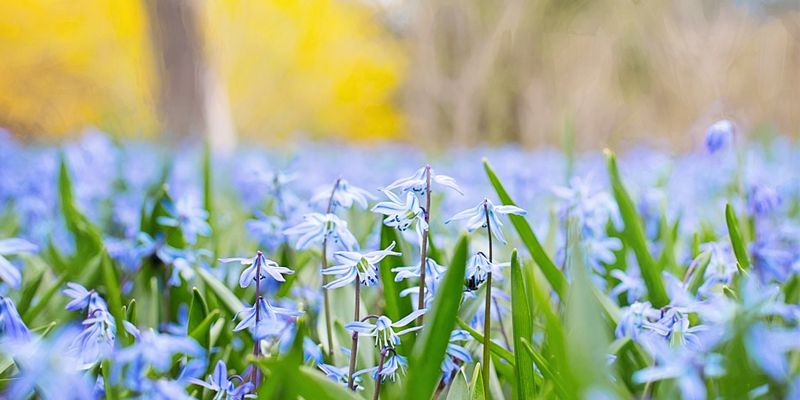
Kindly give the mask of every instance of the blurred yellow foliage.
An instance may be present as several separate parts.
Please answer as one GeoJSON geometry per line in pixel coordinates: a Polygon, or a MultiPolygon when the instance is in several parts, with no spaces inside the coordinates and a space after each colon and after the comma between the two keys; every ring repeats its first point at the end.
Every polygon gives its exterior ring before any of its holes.
{"type": "Polygon", "coordinates": [[[67,134],[90,124],[128,134],[152,130],[154,123],[150,104],[152,75],[149,42],[143,34],[145,28],[142,8],[136,0],[73,0],[67,1],[45,0],[18,0],[0,2],[0,50],[4,58],[0,65],[0,125],[19,134],[67,134]]]}
{"type": "Polygon", "coordinates": [[[385,138],[398,134],[402,121],[390,97],[400,82],[404,61],[404,54],[399,43],[380,28],[370,10],[356,2],[336,0],[272,0],[262,1],[218,0],[207,3],[208,51],[227,84],[233,114],[239,131],[248,136],[285,135],[301,128],[314,135],[322,133],[352,138],[385,138]]]}
{"type": "MultiPolygon", "coordinates": [[[[368,8],[359,3],[335,0],[271,0],[259,1],[209,0],[203,4],[202,22],[206,32],[206,52],[209,64],[217,70],[226,87],[237,131],[248,136],[284,136],[299,129],[315,135],[332,134],[349,138],[390,137],[402,130],[402,118],[395,108],[392,96],[402,77],[404,58],[399,42],[382,29],[368,8]]],[[[157,130],[155,105],[156,77],[148,34],[147,15],[142,2],[135,0],[18,0],[0,2],[0,47],[3,57],[0,67],[0,125],[20,134],[68,134],[90,124],[123,135],[150,134],[157,130]]]]}

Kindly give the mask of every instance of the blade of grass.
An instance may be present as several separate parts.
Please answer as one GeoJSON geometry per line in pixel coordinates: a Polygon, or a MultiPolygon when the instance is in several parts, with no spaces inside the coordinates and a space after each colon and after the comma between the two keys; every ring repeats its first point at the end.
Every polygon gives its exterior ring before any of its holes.
{"type": "Polygon", "coordinates": [[[619,173],[615,154],[606,148],[605,153],[607,160],[609,177],[613,193],[625,226],[623,240],[634,252],[639,265],[642,277],[647,288],[649,298],[654,307],[661,307],[669,303],[669,301],[660,271],[649,250],[641,219],[629,194],[624,186],[619,173]]]}
{"type": "Polygon", "coordinates": [[[528,295],[525,289],[522,270],[516,248],[512,253],[510,265],[511,269],[511,284],[512,324],[514,343],[516,390],[516,398],[521,399],[533,398],[535,394],[535,376],[533,368],[534,363],[529,354],[522,350],[522,339],[530,340],[533,335],[532,314],[529,308],[528,295]]]}
{"type": "Polygon", "coordinates": [[[730,204],[726,204],[725,215],[726,213],[726,222],[732,246],[738,263],[743,270],[750,270],[750,262],[741,232],[738,219],[730,204]]]}
{"type": "MultiPolygon", "coordinates": [[[[491,341],[490,349],[493,354],[495,354],[503,359],[507,362],[513,365],[515,364],[515,359],[514,354],[509,351],[498,344],[494,341],[491,341]]],[[[466,331],[478,342],[483,343],[484,337],[481,333],[474,329],[462,320],[459,317],[456,321],[460,328],[464,329],[466,331]]]]}
{"type": "Polygon", "coordinates": [[[431,397],[441,376],[441,363],[445,356],[451,333],[455,325],[462,294],[468,253],[468,240],[466,236],[462,235],[455,248],[452,261],[440,285],[421,333],[412,351],[409,361],[409,374],[403,398],[416,399],[427,399],[431,397]]]}
{"type": "MultiPolygon", "coordinates": [[[[515,229],[534,260],[551,286],[562,299],[565,295],[567,282],[565,277],[545,251],[526,219],[522,216],[514,215],[510,214],[509,217],[515,229]]],[[[483,159],[483,163],[485,171],[501,202],[505,205],[516,205],[508,193],[495,173],[487,159],[483,159]]]]}

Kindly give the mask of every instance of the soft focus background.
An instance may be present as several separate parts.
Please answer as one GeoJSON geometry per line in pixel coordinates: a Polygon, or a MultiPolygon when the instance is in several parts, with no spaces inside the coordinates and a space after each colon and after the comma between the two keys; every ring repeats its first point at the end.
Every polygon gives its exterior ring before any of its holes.
{"type": "Polygon", "coordinates": [[[244,140],[269,145],[297,139],[323,139],[352,142],[391,140],[438,147],[514,141],[528,147],[546,144],[576,145],[585,148],[646,142],[683,149],[697,145],[707,125],[720,118],[734,118],[743,134],[776,133],[796,135],[800,126],[800,13],[794,1],[724,1],[704,0],[662,1],[564,0],[260,0],[21,0],[0,2],[0,126],[24,140],[46,140],[76,135],[91,126],[123,138],[180,138],[209,136],[216,147],[231,147],[244,140]]]}

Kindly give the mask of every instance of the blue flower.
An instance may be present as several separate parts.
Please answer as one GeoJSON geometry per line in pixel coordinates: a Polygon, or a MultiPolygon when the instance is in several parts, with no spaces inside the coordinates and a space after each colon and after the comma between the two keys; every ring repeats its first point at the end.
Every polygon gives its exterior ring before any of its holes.
{"type": "Polygon", "coordinates": [[[391,251],[395,246],[394,241],[386,249],[364,253],[351,251],[341,251],[334,253],[334,259],[337,265],[322,270],[322,274],[327,275],[337,275],[338,278],[324,286],[327,289],[333,289],[344,286],[358,279],[361,285],[368,286],[374,285],[378,279],[378,269],[376,265],[387,256],[399,256],[402,254],[391,251]]]}
{"type": "Polygon", "coordinates": [[[622,313],[619,319],[615,332],[616,338],[629,337],[634,340],[638,340],[641,335],[646,332],[644,325],[652,320],[658,319],[660,315],[659,311],[653,308],[649,302],[636,302],[622,309],[622,313]]]}
{"type": "MultiPolygon", "coordinates": [[[[383,189],[389,191],[399,189],[405,192],[412,192],[422,196],[426,195],[427,182],[426,169],[431,167],[427,166],[419,169],[410,177],[402,178],[395,181],[383,189]]],[[[430,173],[431,185],[436,184],[449,188],[463,195],[462,191],[453,178],[445,175],[438,175],[434,173],[433,169],[430,169],[430,173]]]]}
{"type": "Polygon", "coordinates": [[[781,197],[775,189],[769,186],[760,184],[756,184],[751,187],[748,193],[747,200],[747,207],[751,215],[763,216],[768,214],[778,208],[781,203],[781,197]]]}
{"type": "Polygon", "coordinates": [[[466,280],[465,285],[472,291],[477,290],[480,285],[487,279],[489,273],[496,273],[500,276],[501,267],[506,267],[510,265],[509,263],[490,262],[487,256],[482,252],[478,252],[468,259],[466,270],[466,280]]]}
{"type": "MultiPolygon", "coordinates": [[[[150,329],[142,331],[137,340],[133,345],[115,351],[115,366],[120,367],[127,365],[133,366],[134,371],[144,372],[144,367],[149,366],[159,373],[167,372],[173,366],[173,355],[182,354],[196,358],[202,358],[205,354],[204,349],[193,339],[187,336],[175,336],[167,334],[161,334],[150,329]]],[[[128,376],[127,383],[138,380],[140,376],[128,376]]]]}
{"type": "Polygon", "coordinates": [[[395,322],[385,316],[379,316],[374,324],[366,321],[354,321],[345,325],[345,329],[356,332],[364,336],[375,337],[376,344],[379,348],[394,347],[400,343],[400,335],[416,331],[422,329],[422,326],[411,327],[395,333],[394,328],[399,328],[407,325],[426,312],[426,309],[413,311],[405,317],[395,322]]]}
{"type": "Polygon", "coordinates": [[[278,248],[285,240],[285,236],[283,232],[285,228],[284,220],[276,216],[267,215],[260,211],[256,211],[256,219],[248,220],[245,225],[249,235],[257,239],[260,245],[264,246],[267,250],[272,251],[278,248]]]}
{"type": "Polygon", "coordinates": [[[278,282],[286,282],[281,274],[291,274],[295,273],[291,269],[279,266],[277,262],[267,259],[260,250],[253,258],[223,258],[218,261],[223,263],[234,262],[239,262],[243,265],[249,265],[241,272],[239,283],[241,288],[245,288],[257,280],[256,274],[260,272],[259,280],[264,279],[268,276],[278,282]]]}
{"type": "Polygon", "coordinates": [[[273,306],[265,299],[260,297],[252,307],[247,307],[236,314],[235,318],[240,317],[240,322],[234,327],[233,331],[237,332],[246,329],[250,330],[255,340],[261,340],[268,337],[273,337],[280,334],[287,321],[285,319],[301,316],[304,312],[273,306]]]}
{"type": "Polygon", "coordinates": [[[607,192],[595,190],[592,184],[593,180],[589,177],[584,178],[576,176],[571,179],[569,187],[554,187],[552,190],[559,200],[560,206],[559,214],[562,219],[566,221],[568,217],[577,218],[581,228],[582,237],[604,237],[607,224],[609,219],[619,230],[623,225],[616,202],[607,192]]]}
{"type": "Polygon", "coordinates": [[[180,228],[186,241],[191,244],[195,243],[198,236],[209,236],[211,233],[211,227],[207,221],[209,215],[207,211],[197,206],[193,197],[181,197],[177,202],[173,203],[168,201],[163,203],[170,215],[157,217],[157,221],[159,225],[180,228]]]}
{"type": "Polygon", "coordinates": [[[705,145],[709,153],[713,154],[729,144],[733,139],[736,129],[732,121],[725,119],[716,122],[709,127],[706,133],[705,141],[705,145]]]}
{"type": "Polygon", "coordinates": [[[9,298],[0,296],[0,338],[7,338],[12,340],[21,341],[27,340],[30,336],[30,332],[19,314],[13,301],[9,298]]]}
{"type": "Polygon", "coordinates": [[[48,399],[80,400],[93,398],[95,380],[90,378],[81,368],[82,364],[68,352],[64,351],[74,339],[76,331],[70,328],[65,328],[45,337],[37,337],[32,339],[4,337],[0,342],[0,352],[14,361],[17,367],[17,372],[8,382],[3,391],[3,397],[11,399],[26,399],[31,397],[35,392],[38,397],[48,399]]]}
{"type": "Polygon", "coordinates": [[[25,253],[37,252],[37,246],[23,239],[15,238],[11,238],[0,240],[0,278],[9,285],[14,288],[18,288],[21,282],[21,275],[17,268],[8,261],[4,256],[8,256],[25,253]]]}
{"type": "MultiPolygon", "coordinates": [[[[347,367],[336,367],[332,365],[320,363],[317,367],[324,372],[329,379],[345,387],[349,387],[348,384],[349,381],[348,376],[349,371],[347,367]]],[[[359,376],[354,376],[356,390],[360,390],[364,388],[359,385],[361,381],[359,376]]]]}
{"type": "Polygon", "coordinates": [[[382,380],[388,377],[390,381],[395,382],[401,374],[405,374],[405,370],[408,364],[406,358],[393,352],[389,355],[388,355],[385,360],[379,376],[379,366],[372,367],[357,371],[354,375],[360,375],[368,373],[375,380],[381,379],[382,380]]]}
{"type": "Polygon", "coordinates": [[[71,344],[69,349],[82,361],[87,368],[100,360],[111,354],[114,347],[116,332],[115,320],[107,310],[98,308],[89,313],[88,317],[82,322],[84,328],[71,344]]]}
{"type": "Polygon", "coordinates": [[[390,191],[384,189],[384,193],[389,199],[389,201],[380,202],[373,207],[371,211],[382,214],[386,216],[383,221],[385,225],[395,228],[401,231],[405,231],[414,224],[418,239],[421,243],[423,232],[428,230],[428,225],[425,219],[425,212],[419,203],[419,199],[411,193],[408,193],[404,201],[390,191]]]}
{"type": "Polygon", "coordinates": [[[69,282],[66,284],[68,288],[63,290],[63,294],[72,299],[65,308],[71,311],[88,310],[89,313],[99,309],[103,310],[107,310],[107,305],[104,299],[94,290],[88,290],[78,283],[69,282]]]}
{"type": "Polygon", "coordinates": [[[366,209],[368,205],[368,200],[375,199],[375,196],[363,189],[349,184],[349,182],[343,179],[338,179],[333,188],[328,187],[320,190],[312,197],[311,202],[315,203],[331,201],[332,209],[337,207],[346,208],[351,208],[354,203],[360,206],[361,208],[366,209]]]}
{"type": "Polygon", "coordinates": [[[303,345],[304,357],[304,362],[308,363],[317,364],[322,364],[324,360],[324,357],[319,345],[312,340],[312,339],[308,337],[304,337],[303,345]]]}
{"type": "Polygon", "coordinates": [[[205,249],[192,250],[191,248],[177,249],[167,245],[164,245],[158,249],[157,253],[162,262],[172,267],[172,271],[168,283],[172,286],[180,286],[182,281],[188,282],[194,279],[195,273],[192,264],[204,263],[203,259],[207,259],[211,256],[211,252],[205,249]]]}
{"type": "Polygon", "coordinates": [[[342,248],[346,250],[358,249],[358,244],[355,238],[347,227],[347,222],[343,221],[333,214],[329,214],[311,213],[304,216],[302,222],[284,231],[284,234],[291,236],[299,236],[295,246],[299,250],[303,250],[314,244],[321,244],[323,240],[328,239],[332,240],[342,248]]]}
{"type": "Polygon", "coordinates": [[[722,358],[718,354],[699,352],[683,348],[671,348],[662,342],[654,342],[649,349],[656,359],[656,365],[633,373],[633,381],[638,384],[669,379],[674,379],[677,383],[683,398],[703,400],[706,398],[706,386],[703,378],[713,378],[722,376],[724,372],[722,365],[722,358]]]}
{"type": "MultiPolygon", "coordinates": [[[[419,278],[421,274],[421,269],[419,264],[415,264],[415,265],[391,268],[391,271],[396,273],[394,281],[398,282],[404,279],[419,278]]],[[[426,279],[430,278],[431,279],[438,280],[443,275],[445,268],[437,263],[433,258],[426,257],[425,267],[426,269],[426,279]]]]}
{"type": "Polygon", "coordinates": [[[470,336],[468,332],[463,330],[455,330],[451,333],[446,352],[446,356],[442,363],[441,367],[444,382],[448,383],[452,374],[460,369],[460,365],[455,362],[468,363],[472,362],[472,358],[468,350],[458,343],[468,340],[470,336]]]}
{"type": "Polygon", "coordinates": [[[252,382],[243,382],[237,387],[234,382],[237,378],[240,382],[242,378],[236,375],[228,376],[227,366],[224,361],[220,360],[216,365],[212,374],[208,376],[207,381],[194,378],[188,379],[189,383],[201,386],[213,392],[217,393],[213,399],[240,400],[247,398],[256,398],[256,395],[251,393],[255,388],[252,382]]]}
{"type": "Polygon", "coordinates": [[[491,224],[491,233],[501,242],[505,244],[506,242],[501,229],[503,225],[496,214],[503,214],[526,215],[526,211],[516,206],[510,205],[495,206],[490,200],[485,199],[476,206],[458,213],[446,221],[445,224],[456,220],[467,219],[467,228],[470,233],[479,228],[487,228],[487,219],[491,224]]]}

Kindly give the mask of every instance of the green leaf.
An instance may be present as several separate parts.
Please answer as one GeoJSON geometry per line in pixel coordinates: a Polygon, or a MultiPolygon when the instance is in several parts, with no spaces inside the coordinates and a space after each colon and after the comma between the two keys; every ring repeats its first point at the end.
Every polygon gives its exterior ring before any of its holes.
{"type": "MultiPolygon", "coordinates": [[[[566,291],[567,281],[563,274],[547,254],[527,221],[523,216],[513,215],[509,214],[509,218],[527,249],[547,280],[560,298],[564,297],[566,291]]],[[[516,205],[502,184],[489,163],[485,158],[483,161],[485,171],[501,202],[505,205],[516,205]]]]}
{"type": "MultiPolygon", "coordinates": [[[[103,254],[101,261],[101,265],[103,278],[106,289],[106,299],[108,306],[110,312],[115,319],[117,332],[126,332],[123,323],[124,319],[123,308],[123,300],[116,271],[112,260],[107,254],[103,254]]],[[[125,339],[130,339],[126,335],[125,339]]],[[[101,250],[105,253],[105,249],[101,250]]]]}
{"type": "Polygon", "coordinates": [[[71,267],[73,271],[78,268],[82,268],[84,263],[102,252],[103,248],[103,244],[99,230],[82,214],[78,208],[74,199],[72,184],[65,157],[63,153],[60,160],[59,177],[58,183],[60,204],[66,226],[75,239],[75,259],[71,267]]]}
{"type": "Polygon", "coordinates": [[[484,385],[482,378],[481,368],[481,364],[477,363],[474,370],[470,385],[470,400],[485,400],[485,396],[484,385]]]}
{"type": "Polygon", "coordinates": [[[533,360],[545,379],[553,382],[557,391],[559,392],[562,398],[566,397],[566,393],[563,386],[564,384],[562,377],[556,373],[547,360],[538,352],[535,349],[528,340],[523,338],[520,341],[522,345],[520,351],[524,350],[533,360]]]}
{"type": "Polygon", "coordinates": [[[690,266],[691,274],[689,277],[687,288],[689,292],[695,295],[704,282],[705,277],[704,276],[711,259],[711,251],[703,251],[691,262],[690,266]]]}
{"type": "MultiPolygon", "coordinates": [[[[22,313],[23,320],[26,324],[30,324],[42,311],[43,309],[49,305],[52,298],[66,282],[68,278],[68,274],[62,274],[56,282],[55,282],[46,290],[35,304],[22,313]]],[[[24,308],[25,304],[20,304],[20,308],[24,308]]]]}
{"type": "Polygon", "coordinates": [[[515,356],[516,398],[521,399],[533,398],[535,394],[535,376],[533,368],[533,361],[529,354],[522,350],[522,339],[530,340],[533,336],[532,315],[528,301],[529,297],[525,289],[522,270],[516,248],[512,253],[510,265],[511,269],[511,290],[512,318],[515,356]]]}
{"type": "Polygon", "coordinates": [[[625,226],[623,240],[634,252],[639,265],[642,277],[647,288],[649,298],[654,307],[659,308],[669,303],[669,299],[665,289],[661,272],[649,251],[641,219],[630,196],[623,184],[619,173],[615,154],[607,149],[605,151],[612,190],[625,226]]]}
{"type": "Polygon", "coordinates": [[[738,219],[730,204],[726,204],[726,208],[725,210],[727,227],[734,252],[737,260],[741,268],[745,270],[750,270],[750,263],[749,259],[741,232],[738,219]]]}
{"type": "MultiPolygon", "coordinates": [[[[400,292],[407,287],[405,281],[395,282],[393,278],[392,268],[403,266],[403,260],[399,257],[386,257],[380,262],[379,266],[385,306],[384,314],[394,321],[396,321],[409,314],[412,310],[411,304],[408,297],[401,297],[400,292]]],[[[380,245],[381,249],[387,248],[394,241],[399,247],[402,242],[399,239],[396,231],[392,228],[385,225],[381,224],[380,245]]],[[[403,253],[402,249],[398,247],[396,251],[403,253]]]]}
{"type": "Polygon", "coordinates": [[[298,370],[292,377],[293,385],[297,386],[297,391],[299,395],[306,399],[334,400],[343,399],[353,399],[351,400],[361,399],[356,394],[335,382],[330,379],[319,371],[307,366],[301,366],[298,370]]]}
{"type": "Polygon", "coordinates": [[[456,373],[453,379],[449,390],[446,399],[449,400],[461,400],[469,398],[469,386],[463,368],[456,373]]]}
{"type": "MultiPolygon", "coordinates": [[[[495,342],[496,341],[491,341],[490,347],[490,351],[503,359],[507,362],[513,365],[516,363],[515,359],[514,354],[509,351],[495,342]]],[[[466,330],[477,342],[483,343],[484,337],[481,333],[474,329],[461,319],[457,319],[456,321],[460,328],[466,330]]]]}
{"type": "Polygon", "coordinates": [[[199,321],[195,327],[189,329],[189,335],[197,341],[202,346],[208,350],[210,350],[210,332],[212,324],[216,321],[219,314],[219,310],[213,310],[205,316],[203,320],[199,321]]]}
{"type": "Polygon", "coordinates": [[[430,399],[441,376],[440,366],[445,355],[450,336],[455,324],[462,295],[468,252],[468,240],[466,236],[462,235],[456,246],[453,258],[434,299],[433,304],[425,320],[425,324],[409,358],[409,371],[404,398],[417,399],[430,399]]]}
{"type": "Polygon", "coordinates": [[[206,302],[199,290],[195,286],[192,289],[192,299],[189,310],[188,327],[189,332],[193,331],[206,317],[208,314],[208,307],[206,302]]]}
{"type": "Polygon", "coordinates": [[[215,277],[205,270],[201,268],[197,268],[196,271],[203,281],[225,307],[229,313],[236,314],[244,308],[244,304],[231,292],[231,290],[215,277]]]}

